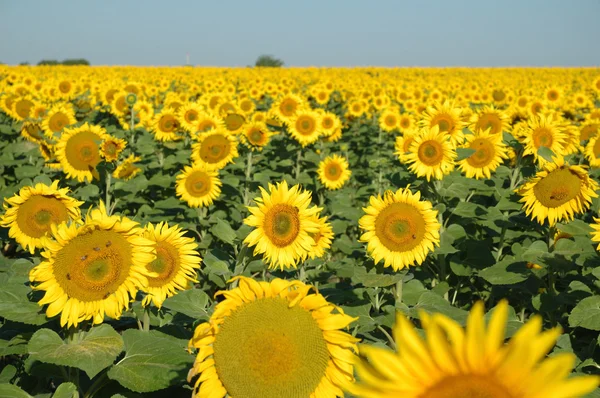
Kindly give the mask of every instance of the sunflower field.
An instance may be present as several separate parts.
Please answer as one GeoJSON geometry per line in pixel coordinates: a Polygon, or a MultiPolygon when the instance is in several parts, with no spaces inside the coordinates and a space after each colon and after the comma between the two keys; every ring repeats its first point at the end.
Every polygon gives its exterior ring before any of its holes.
{"type": "Polygon", "coordinates": [[[0,397],[153,397],[246,398],[314,397],[533,398],[600,397],[600,143],[600,70],[591,68],[436,69],[432,68],[192,68],[52,66],[24,67],[0,66],[0,245],[0,397]]]}

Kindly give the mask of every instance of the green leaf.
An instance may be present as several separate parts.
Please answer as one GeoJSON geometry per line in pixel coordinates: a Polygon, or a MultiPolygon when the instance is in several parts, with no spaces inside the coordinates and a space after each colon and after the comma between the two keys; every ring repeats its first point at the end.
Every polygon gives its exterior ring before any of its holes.
{"type": "Polygon", "coordinates": [[[164,301],[163,306],[173,311],[181,313],[194,319],[203,319],[208,317],[208,314],[206,310],[208,306],[209,298],[207,294],[203,291],[198,289],[191,289],[180,292],[164,301]]]}
{"type": "Polygon", "coordinates": [[[11,379],[15,376],[17,372],[17,368],[14,366],[9,364],[4,367],[0,373],[0,384],[7,383],[9,383],[11,379]]]}
{"type": "Polygon", "coordinates": [[[582,299],[571,312],[568,319],[570,327],[580,327],[591,330],[600,331],[600,296],[596,295],[582,299]]]}
{"type": "Polygon", "coordinates": [[[360,283],[367,287],[384,287],[392,285],[403,279],[405,273],[385,274],[378,274],[375,269],[374,269],[369,272],[368,273],[364,267],[357,267],[354,272],[352,279],[354,283],[360,283]]]}
{"type": "Polygon", "coordinates": [[[18,387],[14,385],[6,383],[2,383],[4,384],[0,384],[0,398],[33,398],[33,397],[18,387]]]}
{"type": "Polygon", "coordinates": [[[55,392],[52,396],[52,398],[71,398],[78,397],[78,395],[76,395],[77,390],[77,386],[74,384],[70,382],[64,382],[57,388],[55,392]]]}
{"type": "Polygon", "coordinates": [[[26,354],[28,351],[27,344],[27,340],[20,334],[13,337],[9,340],[0,339],[0,357],[11,355],[19,355],[26,354]]]}
{"type": "Polygon", "coordinates": [[[460,161],[468,158],[476,152],[476,150],[475,149],[467,148],[457,148],[456,150],[458,157],[457,155],[456,161],[460,161]]]}
{"type": "Polygon", "coordinates": [[[546,242],[542,241],[535,241],[529,246],[525,249],[521,255],[521,257],[523,260],[535,263],[539,262],[541,257],[548,253],[548,247],[546,242]]]}
{"type": "Polygon", "coordinates": [[[479,271],[478,275],[493,285],[511,285],[522,282],[528,278],[530,274],[525,262],[518,262],[511,256],[507,256],[501,261],[492,266],[479,271]]]}
{"type": "Polygon", "coordinates": [[[195,358],[186,352],[187,340],[180,339],[155,331],[146,332],[130,329],[123,333],[126,353],[125,357],[109,370],[108,376],[130,390],[141,393],[156,391],[166,388],[172,385],[182,383],[185,379],[190,366],[195,358]]]}
{"type": "Polygon", "coordinates": [[[219,239],[224,242],[233,245],[235,241],[236,237],[236,233],[227,222],[222,220],[223,219],[218,218],[216,223],[211,229],[211,233],[219,239]]]}
{"type": "Polygon", "coordinates": [[[554,162],[553,158],[555,155],[553,151],[549,148],[544,146],[540,146],[537,151],[537,155],[549,162],[554,162]]]}
{"type": "Polygon", "coordinates": [[[32,358],[41,362],[73,367],[84,370],[91,379],[105,368],[111,365],[123,349],[123,341],[120,335],[107,323],[93,328],[88,332],[80,332],[82,336],[76,336],[72,342],[65,343],[57,333],[49,329],[41,329],[34,333],[29,343],[29,351],[32,358]]]}
{"type": "Polygon", "coordinates": [[[437,294],[426,290],[420,297],[416,305],[410,309],[410,315],[414,318],[419,318],[419,311],[422,310],[428,313],[441,313],[453,319],[463,325],[465,324],[468,313],[467,311],[454,307],[445,299],[437,294]]]}
{"type": "Polygon", "coordinates": [[[589,224],[581,220],[575,219],[567,224],[562,224],[560,223],[556,224],[556,228],[560,231],[574,236],[580,235],[583,236],[587,236],[594,230],[589,224]]]}
{"type": "Polygon", "coordinates": [[[21,180],[27,178],[31,178],[35,177],[40,174],[40,168],[35,166],[29,165],[22,165],[20,166],[15,168],[14,170],[15,176],[17,180],[21,180]]]}
{"type": "Polygon", "coordinates": [[[15,322],[19,322],[27,324],[37,325],[41,325],[49,321],[44,314],[40,312],[41,308],[37,303],[29,301],[27,295],[31,292],[31,288],[22,284],[9,284],[3,286],[0,290],[0,316],[15,322]]]}

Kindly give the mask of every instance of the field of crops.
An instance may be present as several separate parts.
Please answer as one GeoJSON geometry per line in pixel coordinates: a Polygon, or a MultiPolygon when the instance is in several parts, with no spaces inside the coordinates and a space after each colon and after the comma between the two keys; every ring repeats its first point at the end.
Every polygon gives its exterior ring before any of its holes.
{"type": "Polygon", "coordinates": [[[5,207],[0,211],[0,397],[313,397],[489,397],[600,397],[600,258],[596,249],[600,241],[600,69],[253,68],[0,67],[0,193],[5,207]]]}

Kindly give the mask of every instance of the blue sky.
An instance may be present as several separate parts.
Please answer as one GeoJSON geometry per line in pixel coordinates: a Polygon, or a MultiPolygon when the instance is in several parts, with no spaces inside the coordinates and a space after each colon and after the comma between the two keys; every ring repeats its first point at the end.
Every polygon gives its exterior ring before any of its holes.
{"type": "Polygon", "coordinates": [[[14,64],[25,61],[36,63],[41,59],[87,58],[92,64],[149,65],[185,65],[187,52],[193,65],[242,66],[253,64],[259,54],[273,54],[292,66],[357,66],[361,65],[404,66],[600,66],[600,0],[523,0],[435,1],[431,0],[395,1],[335,1],[331,0],[271,1],[191,1],[134,1],[114,0],[92,1],[58,0],[0,0],[0,62],[14,64]]]}

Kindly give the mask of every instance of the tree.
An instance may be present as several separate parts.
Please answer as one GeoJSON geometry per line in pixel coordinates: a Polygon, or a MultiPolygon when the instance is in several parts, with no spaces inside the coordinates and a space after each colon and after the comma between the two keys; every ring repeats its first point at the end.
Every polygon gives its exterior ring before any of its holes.
{"type": "Polygon", "coordinates": [[[79,59],[66,59],[61,63],[64,65],[87,65],[89,66],[90,64],[88,60],[81,58],[79,59]]]}
{"type": "Polygon", "coordinates": [[[280,67],[284,65],[283,61],[270,55],[260,55],[256,61],[255,66],[258,67],[280,67]]]}
{"type": "Polygon", "coordinates": [[[60,63],[56,60],[42,60],[37,63],[38,66],[45,65],[57,65],[60,63]]]}

